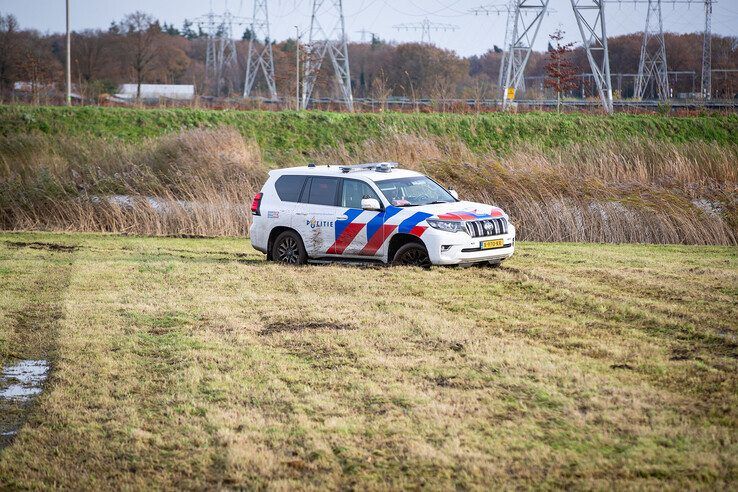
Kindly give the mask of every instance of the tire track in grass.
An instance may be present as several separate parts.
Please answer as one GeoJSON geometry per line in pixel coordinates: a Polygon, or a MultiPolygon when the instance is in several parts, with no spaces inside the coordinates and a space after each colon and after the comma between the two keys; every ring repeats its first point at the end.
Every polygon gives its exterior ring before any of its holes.
{"type": "Polygon", "coordinates": [[[0,307],[6,311],[5,328],[0,331],[0,451],[12,443],[19,430],[28,420],[35,407],[36,399],[48,382],[48,374],[56,356],[59,322],[64,317],[63,304],[72,273],[77,246],[51,243],[7,241],[0,248],[0,264],[7,275],[0,276],[0,286],[6,294],[0,307]]]}

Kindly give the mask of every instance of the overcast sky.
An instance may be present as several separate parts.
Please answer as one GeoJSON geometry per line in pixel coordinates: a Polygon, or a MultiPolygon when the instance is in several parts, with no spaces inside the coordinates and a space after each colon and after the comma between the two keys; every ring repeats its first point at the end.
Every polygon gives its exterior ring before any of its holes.
{"type": "MultiPolygon", "coordinates": [[[[419,24],[426,16],[431,22],[457,25],[459,30],[432,32],[432,41],[439,46],[454,50],[464,56],[484,53],[495,44],[503,44],[505,25],[505,15],[477,16],[467,13],[472,8],[491,3],[503,5],[503,0],[343,0],[348,38],[360,42],[362,29],[376,33],[383,39],[401,41],[420,41],[421,31],[398,31],[392,27],[402,23],[419,24]]],[[[119,20],[127,13],[137,10],[145,11],[164,22],[172,23],[181,28],[184,18],[193,19],[207,12],[212,2],[213,11],[220,12],[227,7],[233,14],[248,17],[253,9],[252,0],[115,0],[70,0],[72,5],[72,29],[107,28],[112,20],[119,20]]],[[[17,17],[22,27],[38,29],[43,32],[60,32],[64,30],[64,0],[0,0],[0,13],[12,13],[17,17]]],[[[294,26],[298,25],[302,31],[309,28],[311,0],[271,0],[269,4],[272,38],[281,40],[294,35],[294,26]]],[[[702,2],[697,0],[690,6],[682,4],[670,5],[667,0],[663,0],[663,21],[665,30],[677,32],[694,32],[703,30],[704,19],[702,2]]],[[[645,22],[645,5],[627,4],[628,0],[622,0],[622,4],[610,3],[607,10],[608,32],[609,36],[642,30],[645,22]]],[[[580,41],[571,6],[570,0],[550,0],[549,9],[556,10],[544,19],[536,48],[545,49],[547,36],[561,24],[569,41],[580,41]]],[[[718,0],[714,7],[713,32],[725,35],[738,36],[738,0],[718,0]]],[[[237,27],[241,33],[244,27],[237,27]]]]}

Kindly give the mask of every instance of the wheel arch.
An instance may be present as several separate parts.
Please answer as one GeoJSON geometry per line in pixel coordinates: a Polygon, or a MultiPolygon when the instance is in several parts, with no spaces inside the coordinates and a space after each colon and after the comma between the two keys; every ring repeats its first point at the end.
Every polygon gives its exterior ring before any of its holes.
{"type": "Polygon", "coordinates": [[[297,230],[291,227],[285,226],[277,226],[270,231],[267,243],[267,260],[273,260],[272,250],[273,248],[274,242],[278,236],[284,232],[289,231],[295,233],[302,241],[302,238],[297,230]]]}
{"type": "Polygon", "coordinates": [[[387,262],[390,263],[393,261],[395,255],[400,248],[405,245],[410,243],[414,243],[422,245],[427,251],[427,246],[420,237],[411,234],[403,233],[398,233],[391,237],[388,248],[387,257],[387,262]]]}

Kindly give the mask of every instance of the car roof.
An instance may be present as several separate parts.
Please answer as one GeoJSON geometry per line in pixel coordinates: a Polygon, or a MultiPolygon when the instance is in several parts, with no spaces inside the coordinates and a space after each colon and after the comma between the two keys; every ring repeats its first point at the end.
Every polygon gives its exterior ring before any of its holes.
{"type": "Polygon", "coordinates": [[[277,178],[284,175],[301,175],[352,178],[365,178],[371,181],[377,182],[392,179],[422,176],[423,174],[418,172],[405,169],[394,168],[388,171],[377,171],[373,169],[353,169],[348,172],[343,171],[342,166],[336,165],[326,165],[322,166],[304,166],[278,169],[270,171],[269,175],[277,178]]]}

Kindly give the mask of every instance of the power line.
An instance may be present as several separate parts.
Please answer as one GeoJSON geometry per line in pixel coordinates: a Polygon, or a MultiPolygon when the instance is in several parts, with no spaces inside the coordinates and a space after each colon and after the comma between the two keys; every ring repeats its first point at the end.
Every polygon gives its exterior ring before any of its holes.
{"type": "Polygon", "coordinates": [[[409,31],[421,31],[421,42],[431,44],[431,31],[455,31],[459,29],[459,26],[453,24],[432,22],[426,17],[421,22],[397,24],[392,27],[398,31],[402,30],[409,31]]]}

